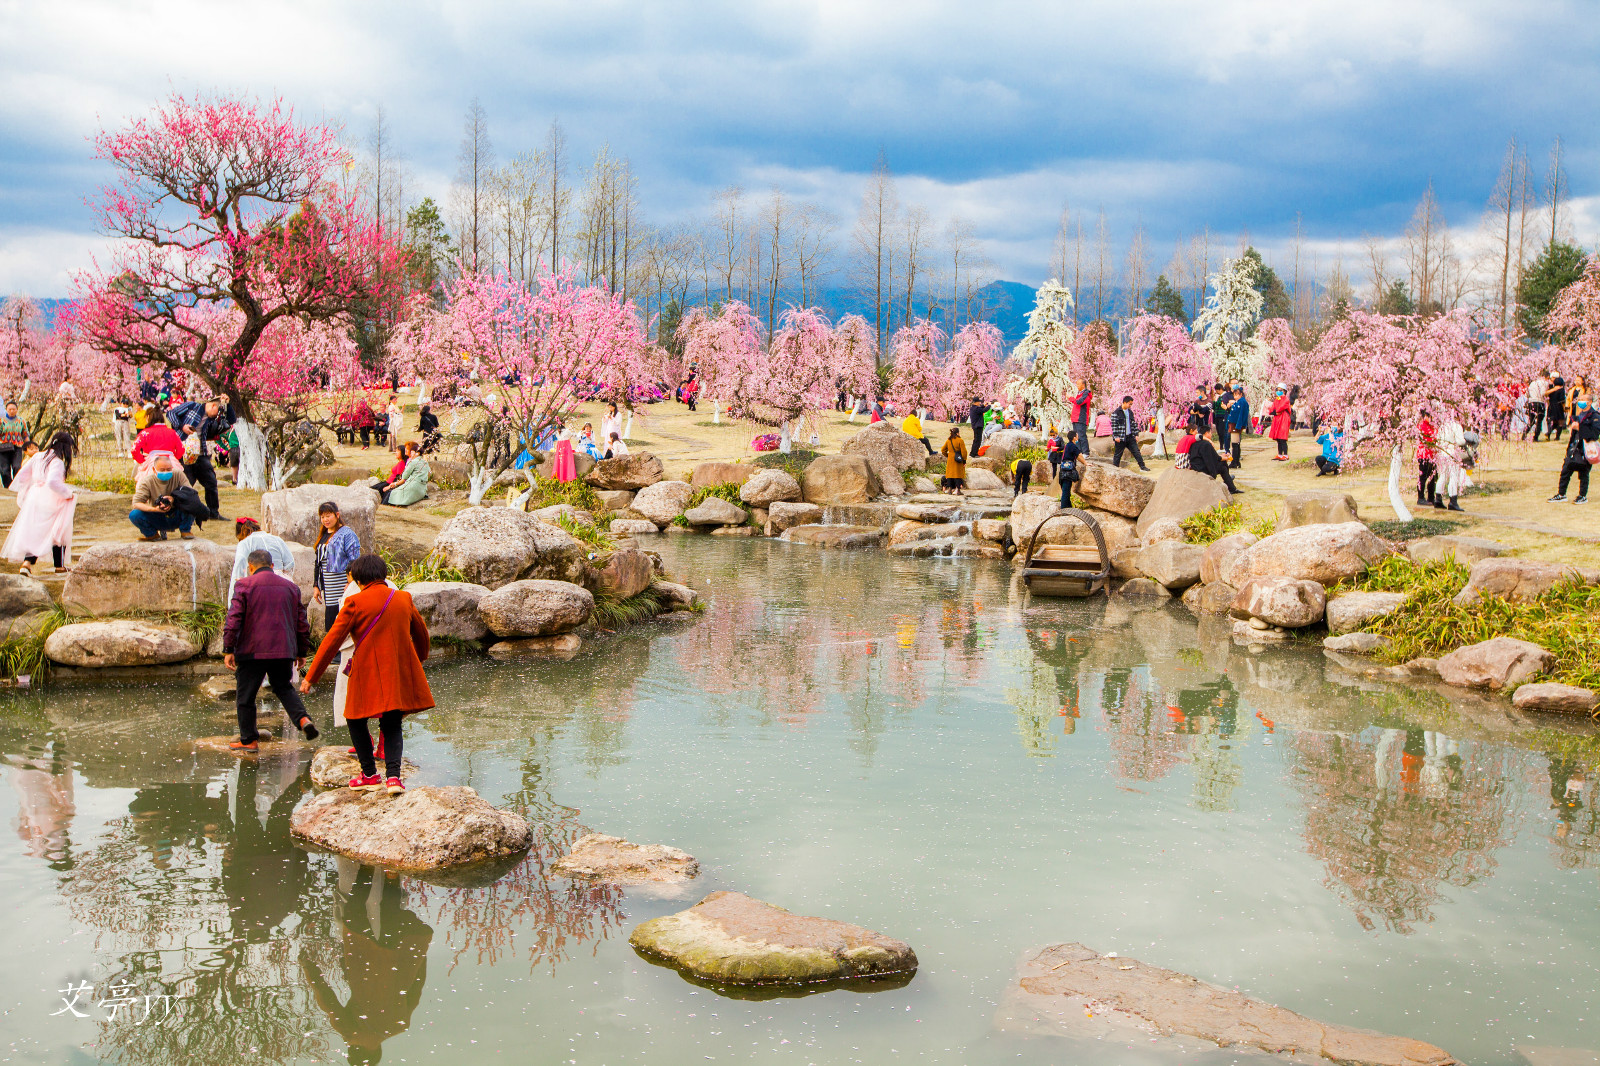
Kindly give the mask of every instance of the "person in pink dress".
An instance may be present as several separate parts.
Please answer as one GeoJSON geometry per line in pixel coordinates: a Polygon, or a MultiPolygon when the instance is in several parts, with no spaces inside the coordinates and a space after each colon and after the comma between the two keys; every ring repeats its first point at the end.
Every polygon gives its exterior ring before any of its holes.
{"type": "Polygon", "coordinates": [[[565,483],[575,480],[576,476],[574,447],[567,431],[563,429],[559,435],[554,448],[554,476],[557,481],[565,483]]]}
{"type": "Polygon", "coordinates": [[[76,448],[69,433],[58,432],[47,447],[28,461],[13,480],[12,485],[18,496],[18,514],[0,552],[8,560],[21,563],[20,573],[31,577],[32,567],[40,556],[50,554],[57,574],[69,568],[75,508],[75,491],[65,482],[76,448]]]}

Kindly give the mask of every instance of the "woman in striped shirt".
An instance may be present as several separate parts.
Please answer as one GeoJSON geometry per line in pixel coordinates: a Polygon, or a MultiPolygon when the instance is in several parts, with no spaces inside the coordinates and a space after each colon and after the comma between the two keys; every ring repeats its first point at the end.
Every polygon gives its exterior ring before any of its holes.
{"type": "Polygon", "coordinates": [[[322,526],[315,548],[315,567],[314,578],[315,598],[325,609],[325,627],[331,629],[348,581],[348,568],[361,554],[361,546],[354,530],[343,524],[337,504],[328,500],[319,506],[319,520],[322,526]]]}

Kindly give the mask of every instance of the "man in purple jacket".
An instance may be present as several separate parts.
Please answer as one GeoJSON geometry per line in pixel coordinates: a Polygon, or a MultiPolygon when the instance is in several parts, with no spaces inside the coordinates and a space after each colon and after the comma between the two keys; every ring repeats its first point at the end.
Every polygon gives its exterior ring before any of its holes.
{"type": "Polygon", "coordinates": [[[248,556],[249,575],[237,582],[223,631],[224,664],[237,674],[236,706],[240,738],[229,747],[241,751],[257,751],[256,697],[264,678],[307,740],[316,739],[319,734],[292,682],[291,668],[302,668],[311,647],[309,626],[297,584],[273,572],[271,553],[259,549],[248,556]]]}

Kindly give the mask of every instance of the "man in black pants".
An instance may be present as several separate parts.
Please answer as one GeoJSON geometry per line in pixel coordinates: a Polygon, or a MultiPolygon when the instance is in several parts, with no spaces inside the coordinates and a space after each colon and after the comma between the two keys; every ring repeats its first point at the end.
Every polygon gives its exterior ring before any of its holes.
{"type": "Polygon", "coordinates": [[[264,679],[268,682],[289,716],[309,739],[316,739],[319,734],[292,682],[291,668],[301,668],[312,646],[306,612],[302,609],[298,585],[272,571],[272,556],[267,550],[256,550],[247,557],[250,574],[237,582],[223,631],[224,664],[237,674],[236,708],[240,737],[229,747],[241,751],[258,751],[256,696],[264,679]]]}
{"type": "Polygon", "coordinates": [[[1581,395],[1574,401],[1570,425],[1571,432],[1564,463],[1561,470],[1557,494],[1550,498],[1550,502],[1566,502],[1571,475],[1578,474],[1579,494],[1572,502],[1576,504],[1586,503],[1591,467],[1585,452],[1585,443],[1600,441],[1600,415],[1594,411],[1587,397],[1581,395]]]}
{"type": "Polygon", "coordinates": [[[1124,396],[1119,407],[1112,415],[1112,434],[1114,442],[1113,466],[1120,467],[1122,455],[1125,450],[1131,453],[1141,470],[1148,472],[1148,468],[1143,459],[1138,446],[1138,424],[1131,410],[1133,400],[1132,396],[1124,396]]]}
{"type": "Polygon", "coordinates": [[[1014,498],[1027,491],[1031,477],[1033,465],[1029,459],[1019,459],[1013,464],[1014,498]]]}
{"type": "Polygon", "coordinates": [[[969,419],[973,434],[973,439],[970,454],[977,455],[981,443],[986,417],[990,409],[979,397],[974,397],[969,410],[969,419]]]}
{"type": "Polygon", "coordinates": [[[211,456],[212,442],[228,430],[220,413],[221,406],[217,398],[206,402],[203,408],[195,407],[188,412],[181,425],[180,432],[186,436],[193,434],[199,438],[199,451],[196,460],[184,464],[184,474],[192,484],[204,490],[204,498],[211,520],[222,520],[219,510],[218,482],[211,456]]]}

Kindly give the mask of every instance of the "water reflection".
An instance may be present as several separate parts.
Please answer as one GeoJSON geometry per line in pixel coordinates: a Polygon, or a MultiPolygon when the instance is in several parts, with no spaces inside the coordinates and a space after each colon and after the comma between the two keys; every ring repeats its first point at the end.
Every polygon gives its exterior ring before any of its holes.
{"type": "Polygon", "coordinates": [[[1593,800],[1591,777],[1581,764],[1569,757],[1552,755],[1548,759],[1550,807],[1556,815],[1550,834],[1554,860],[1559,867],[1570,870],[1600,868],[1600,810],[1593,800]]]}
{"type": "Polygon", "coordinates": [[[10,768],[9,777],[18,798],[17,833],[23,844],[23,852],[31,858],[46,860],[55,869],[70,868],[70,825],[75,812],[73,778],[68,761],[59,743],[50,743],[44,753],[6,754],[5,759],[10,768]]]}

